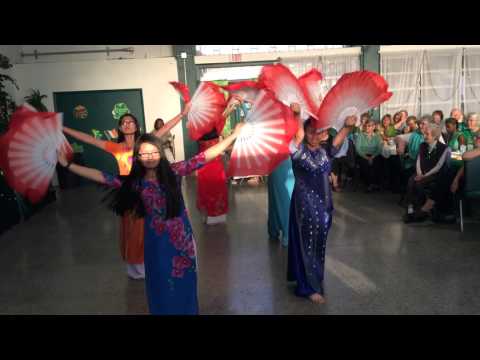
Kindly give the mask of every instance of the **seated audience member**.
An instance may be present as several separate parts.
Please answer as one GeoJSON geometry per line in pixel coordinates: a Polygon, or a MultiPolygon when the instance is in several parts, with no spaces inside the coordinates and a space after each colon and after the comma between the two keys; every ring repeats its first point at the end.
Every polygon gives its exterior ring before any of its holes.
{"type": "Polygon", "coordinates": [[[474,149],[478,138],[480,137],[480,125],[478,117],[478,113],[470,113],[467,118],[467,128],[463,132],[466,148],[467,151],[474,149]]]}
{"type": "Polygon", "coordinates": [[[455,119],[457,122],[457,129],[461,132],[463,132],[466,128],[467,126],[465,121],[464,120],[464,116],[463,112],[459,109],[457,108],[455,108],[451,110],[450,117],[455,119]]]}
{"type": "Polygon", "coordinates": [[[460,148],[465,145],[465,140],[464,136],[462,132],[458,130],[458,121],[454,118],[447,118],[445,124],[446,132],[442,134],[443,139],[445,144],[453,151],[458,152],[462,149],[460,148]]]}
{"type": "Polygon", "coordinates": [[[408,180],[415,172],[415,166],[420,145],[424,140],[424,133],[429,128],[430,124],[428,116],[423,116],[419,124],[419,128],[412,133],[400,135],[395,138],[397,145],[397,151],[401,157],[402,167],[400,179],[401,191],[405,191],[408,180]]]}
{"type": "Polygon", "coordinates": [[[356,151],[358,155],[357,159],[359,163],[361,175],[367,187],[367,193],[379,189],[380,171],[380,159],[379,155],[381,154],[383,141],[379,134],[375,134],[375,122],[372,120],[368,120],[365,125],[365,131],[360,133],[357,137],[355,145],[356,151]]]}
{"type": "Polygon", "coordinates": [[[417,118],[414,116],[409,116],[407,119],[405,129],[404,127],[403,133],[405,134],[412,133],[416,130],[418,129],[417,122],[417,118]]]}
{"type": "Polygon", "coordinates": [[[437,110],[432,113],[432,120],[434,124],[441,127],[442,131],[442,133],[447,131],[445,129],[444,119],[444,115],[442,111],[441,110],[437,110]]]}
{"type": "Polygon", "coordinates": [[[407,187],[406,202],[407,200],[407,213],[404,219],[405,223],[425,220],[437,202],[441,202],[444,195],[444,189],[445,181],[442,181],[442,175],[445,180],[445,173],[448,168],[450,156],[450,149],[444,144],[438,141],[441,135],[441,128],[432,124],[424,133],[425,141],[421,144],[415,165],[416,173],[410,177],[407,187]]]}
{"type": "Polygon", "coordinates": [[[383,140],[383,147],[381,161],[382,159],[381,171],[383,179],[383,184],[384,188],[392,190],[394,192],[399,192],[400,184],[400,172],[401,166],[394,139],[397,133],[390,115],[387,114],[383,116],[381,123],[377,127],[377,131],[383,140]]]}
{"type": "MultiPolygon", "coordinates": [[[[332,184],[332,189],[337,192],[341,192],[346,180],[353,177],[353,173],[355,169],[355,152],[353,142],[347,137],[341,147],[332,160],[332,170],[330,175],[332,184]]],[[[331,127],[328,132],[329,138],[333,139],[337,135],[337,131],[331,127]]]]}

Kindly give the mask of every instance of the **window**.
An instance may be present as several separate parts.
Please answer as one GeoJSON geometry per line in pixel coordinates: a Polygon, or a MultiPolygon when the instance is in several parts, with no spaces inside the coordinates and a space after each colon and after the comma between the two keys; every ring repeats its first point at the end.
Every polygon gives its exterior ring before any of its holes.
{"type": "Polygon", "coordinates": [[[480,49],[474,48],[449,47],[444,49],[411,50],[407,52],[381,53],[381,73],[389,84],[389,88],[393,93],[392,98],[381,106],[381,115],[388,113],[392,114],[400,110],[405,109],[412,115],[420,116],[424,114],[430,114],[436,110],[442,110],[447,117],[453,108],[460,108],[466,113],[480,111],[480,49]]]}
{"type": "Polygon", "coordinates": [[[346,46],[342,45],[197,45],[196,47],[197,55],[226,55],[242,53],[271,52],[286,52],[312,50],[335,48],[342,48],[346,46]]]}

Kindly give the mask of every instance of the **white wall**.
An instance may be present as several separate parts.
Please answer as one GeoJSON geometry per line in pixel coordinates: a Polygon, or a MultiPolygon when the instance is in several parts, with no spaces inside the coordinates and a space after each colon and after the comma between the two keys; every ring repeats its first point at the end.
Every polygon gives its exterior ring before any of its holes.
{"type": "MultiPolygon", "coordinates": [[[[146,131],[152,131],[155,118],[160,117],[167,121],[172,118],[180,112],[180,98],[178,94],[168,82],[173,81],[178,81],[176,58],[171,57],[166,58],[127,60],[114,60],[92,61],[45,63],[15,64],[12,74],[20,86],[20,91],[16,92],[16,102],[21,104],[31,88],[39,89],[41,93],[48,96],[44,102],[48,109],[53,111],[53,92],[72,91],[107,90],[137,88],[142,88],[145,115],[146,131]]],[[[175,135],[175,144],[176,160],[184,160],[183,136],[181,124],[178,124],[171,133],[175,135]]]]}
{"type": "Polygon", "coordinates": [[[101,60],[126,59],[145,59],[167,57],[173,57],[173,45],[20,45],[19,54],[17,58],[18,63],[60,62],[101,60]],[[37,60],[32,56],[21,57],[20,51],[26,54],[30,53],[34,53],[35,50],[40,53],[45,52],[59,52],[78,51],[101,50],[106,50],[107,46],[110,50],[114,49],[133,48],[134,53],[122,52],[104,53],[71,54],[57,55],[40,55],[37,60]]]}

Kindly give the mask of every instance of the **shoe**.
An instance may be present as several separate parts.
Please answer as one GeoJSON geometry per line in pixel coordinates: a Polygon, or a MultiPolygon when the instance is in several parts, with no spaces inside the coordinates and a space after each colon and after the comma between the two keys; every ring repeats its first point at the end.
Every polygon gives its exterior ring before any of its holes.
{"type": "Polygon", "coordinates": [[[414,214],[405,214],[403,218],[404,223],[406,224],[415,222],[415,219],[414,214]]]}
{"type": "Polygon", "coordinates": [[[430,212],[427,212],[420,210],[414,215],[414,221],[417,222],[423,222],[429,218],[430,216],[430,212]]]}

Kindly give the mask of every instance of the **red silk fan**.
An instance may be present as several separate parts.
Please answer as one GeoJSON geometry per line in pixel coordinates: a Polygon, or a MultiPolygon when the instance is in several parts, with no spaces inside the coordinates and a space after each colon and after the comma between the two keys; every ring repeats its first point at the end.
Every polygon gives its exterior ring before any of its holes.
{"type": "Polygon", "coordinates": [[[72,158],[73,152],[62,132],[62,114],[47,112],[37,112],[22,106],[12,116],[8,131],[0,140],[0,156],[7,183],[20,194],[26,197],[33,203],[39,202],[46,193],[54,173],[57,161],[57,150],[62,149],[67,152],[67,157],[72,158]]]}
{"type": "Polygon", "coordinates": [[[275,98],[273,94],[265,90],[260,90],[257,96],[253,102],[252,107],[245,119],[245,123],[234,145],[229,165],[229,176],[244,176],[257,175],[262,176],[271,173],[279,163],[286,159],[289,155],[288,145],[292,137],[296,131],[296,121],[291,110],[275,98]]]}
{"type": "Polygon", "coordinates": [[[338,130],[344,125],[345,117],[352,115],[356,115],[359,120],[361,114],[375,107],[388,100],[393,95],[388,90],[388,84],[382,76],[376,73],[368,71],[357,71],[350,73],[344,74],[327,94],[320,106],[317,116],[317,120],[314,124],[316,128],[322,128],[333,127],[338,130]]]}
{"type": "Polygon", "coordinates": [[[243,101],[252,102],[254,101],[258,93],[261,88],[260,84],[254,81],[247,80],[236,83],[231,84],[221,87],[230,93],[229,101],[232,95],[236,95],[240,97],[243,101]]]}
{"type": "Polygon", "coordinates": [[[277,64],[273,65],[265,65],[262,69],[258,81],[260,86],[272,91],[279,100],[288,106],[293,103],[299,103],[301,110],[301,116],[303,120],[311,116],[316,117],[316,111],[315,104],[306,91],[300,84],[298,80],[291,72],[289,68],[281,64],[277,64]]]}
{"type": "Polygon", "coordinates": [[[189,102],[191,100],[190,97],[189,89],[188,89],[187,85],[184,84],[179,82],[175,82],[171,81],[173,82],[169,82],[180,94],[185,102],[189,102]]]}
{"type": "MultiPolygon", "coordinates": [[[[206,134],[215,129],[219,135],[221,133],[225,124],[225,118],[222,114],[226,106],[226,98],[219,85],[209,82],[202,82],[199,86],[191,99],[191,107],[187,116],[188,120],[186,125],[191,139],[196,141],[206,134]]],[[[171,83],[182,95],[185,101],[188,96],[188,89],[184,84],[176,83],[171,83]]]]}
{"type": "Polygon", "coordinates": [[[304,91],[308,94],[311,100],[315,107],[315,113],[317,112],[320,106],[321,102],[323,98],[323,94],[321,81],[323,78],[322,74],[316,69],[312,69],[301,76],[298,79],[299,84],[303,87],[304,91]]]}

